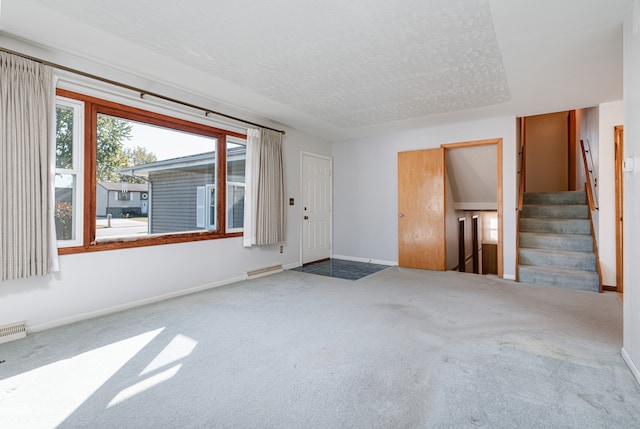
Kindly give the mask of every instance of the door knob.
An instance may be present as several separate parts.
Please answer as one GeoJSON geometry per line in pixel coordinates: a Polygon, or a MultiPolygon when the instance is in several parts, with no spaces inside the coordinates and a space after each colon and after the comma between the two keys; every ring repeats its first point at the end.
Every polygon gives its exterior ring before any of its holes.
{"type": "Polygon", "coordinates": [[[398,217],[404,217],[405,216],[404,213],[400,213],[399,212],[398,217]]]}

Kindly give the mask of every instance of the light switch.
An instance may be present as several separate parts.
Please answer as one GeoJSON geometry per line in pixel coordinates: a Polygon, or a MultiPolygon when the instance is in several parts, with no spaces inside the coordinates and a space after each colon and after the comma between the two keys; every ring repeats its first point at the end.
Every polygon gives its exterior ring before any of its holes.
{"type": "Polygon", "coordinates": [[[622,165],[622,169],[624,173],[630,173],[634,172],[638,169],[639,165],[638,164],[640,160],[638,157],[628,157],[623,160],[622,165]]]}

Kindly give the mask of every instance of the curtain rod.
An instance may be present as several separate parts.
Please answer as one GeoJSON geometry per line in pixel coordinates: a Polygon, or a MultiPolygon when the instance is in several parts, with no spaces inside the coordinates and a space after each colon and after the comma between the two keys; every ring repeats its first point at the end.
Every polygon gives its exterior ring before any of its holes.
{"type": "Polygon", "coordinates": [[[24,58],[58,69],[85,77],[100,81],[136,92],[140,93],[140,99],[147,95],[184,106],[204,111],[205,117],[211,114],[237,121],[250,125],[278,132],[284,135],[286,131],[265,126],[227,114],[219,112],[163,95],[125,84],[116,81],[68,67],[64,66],[15,51],[0,47],[0,51],[15,55],[24,58]]]}

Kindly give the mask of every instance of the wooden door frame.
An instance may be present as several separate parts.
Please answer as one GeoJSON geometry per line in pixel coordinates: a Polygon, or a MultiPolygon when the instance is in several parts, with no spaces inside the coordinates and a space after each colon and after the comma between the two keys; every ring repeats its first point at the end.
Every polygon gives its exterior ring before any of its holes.
{"type": "Polygon", "coordinates": [[[330,174],[329,195],[330,208],[329,223],[329,242],[330,249],[329,258],[333,257],[333,173],[332,175],[333,167],[333,157],[306,151],[300,151],[300,203],[298,213],[299,211],[300,227],[300,263],[302,266],[304,255],[304,224],[303,219],[304,213],[303,209],[304,203],[304,174],[303,161],[305,156],[323,159],[329,161],[330,174]]]}
{"type": "Polygon", "coordinates": [[[614,129],[615,188],[616,236],[616,291],[622,294],[624,289],[623,278],[623,216],[624,178],[622,171],[622,162],[624,158],[624,126],[615,126],[614,129]]]}
{"type": "Polygon", "coordinates": [[[504,275],[503,246],[503,171],[502,148],[503,138],[496,138],[494,139],[490,139],[455,143],[443,144],[439,146],[445,150],[445,160],[447,149],[455,149],[475,146],[496,145],[497,153],[497,193],[498,205],[497,209],[498,215],[498,272],[498,277],[503,279],[504,275]]]}

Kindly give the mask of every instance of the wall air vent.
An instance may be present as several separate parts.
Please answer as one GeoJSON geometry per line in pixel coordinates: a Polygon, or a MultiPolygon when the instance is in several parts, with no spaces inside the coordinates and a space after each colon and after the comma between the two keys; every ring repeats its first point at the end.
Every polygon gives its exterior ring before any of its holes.
{"type": "Polygon", "coordinates": [[[275,265],[269,267],[261,268],[246,272],[246,279],[252,279],[284,271],[282,265],[275,265]]]}
{"type": "Polygon", "coordinates": [[[0,344],[15,340],[26,337],[26,329],[25,322],[19,322],[11,324],[8,325],[0,326],[0,344]]]}

